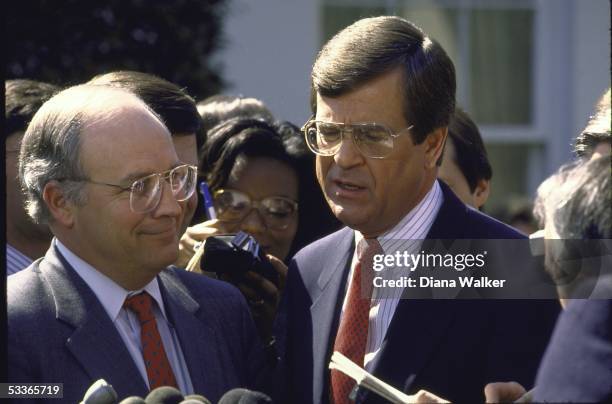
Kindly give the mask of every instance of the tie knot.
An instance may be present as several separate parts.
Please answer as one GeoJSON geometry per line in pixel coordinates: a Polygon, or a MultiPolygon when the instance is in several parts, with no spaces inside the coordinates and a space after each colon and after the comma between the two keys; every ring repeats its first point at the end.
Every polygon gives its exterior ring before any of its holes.
{"type": "Polygon", "coordinates": [[[374,255],[383,253],[382,247],[379,242],[375,238],[369,239],[364,238],[358,243],[357,248],[357,257],[360,262],[371,262],[374,255]]]}
{"type": "Polygon", "coordinates": [[[137,316],[141,324],[154,318],[152,307],[152,298],[147,292],[143,292],[136,295],[126,298],[124,303],[124,307],[134,312],[137,316]]]}

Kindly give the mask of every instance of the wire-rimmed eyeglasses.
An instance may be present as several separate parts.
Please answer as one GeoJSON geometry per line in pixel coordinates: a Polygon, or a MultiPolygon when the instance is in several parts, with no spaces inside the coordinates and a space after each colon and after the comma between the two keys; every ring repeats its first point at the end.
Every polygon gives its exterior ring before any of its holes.
{"type": "Polygon", "coordinates": [[[361,123],[349,124],[319,121],[311,119],[301,128],[305,136],[306,142],[311,151],[322,156],[333,156],[339,151],[346,132],[351,133],[354,144],[363,155],[370,158],[381,159],[386,157],[392,152],[394,145],[394,139],[413,128],[413,125],[399,131],[395,132],[382,124],[376,123],[361,123]]]}
{"type": "Polygon", "coordinates": [[[120,185],[96,181],[89,179],[63,179],[67,180],[114,187],[130,192],[130,209],[136,213],[146,213],[155,210],[161,201],[163,187],[161,181],[163,179],[168,182],[173,196],[177,202],[182,202],[190,198],[194,192],[197,180],[197,167],[192,165],[184,164],[164,172],[151,174],[135,180],[128,188],[120,185]]]}

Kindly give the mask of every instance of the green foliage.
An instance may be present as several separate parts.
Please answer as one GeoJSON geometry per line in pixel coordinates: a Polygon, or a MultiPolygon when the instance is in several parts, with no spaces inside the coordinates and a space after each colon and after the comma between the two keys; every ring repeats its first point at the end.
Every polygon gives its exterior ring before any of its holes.
{"type": "Polygon", "coordinates": [[[26,78],[45,81],[61,85],[82,83],[99,74],[115,70],[135,70],[158,75],[185,88],[189,94],[199,99],[218,93],[224,84],[220,72],[220,66],[213,63],[211,56],[220,46],[222,19],[225,12],[224,0],[110,0],[100,1],[66,0],[18,0],[5,7],[6,25],[6,78],[26,78]]]}

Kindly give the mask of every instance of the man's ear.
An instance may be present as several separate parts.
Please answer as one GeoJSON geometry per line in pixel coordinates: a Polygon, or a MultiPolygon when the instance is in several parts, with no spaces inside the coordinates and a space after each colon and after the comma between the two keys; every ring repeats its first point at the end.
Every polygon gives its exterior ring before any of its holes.
{"type": "Polygon", "coordinates": [[[485,179],[480,179],[477,183],[476,187],[472,195],[473,195],[474,203],[477,208],[481,208],[485,204],[488,199],[490,191],[490,181],[485,179]]]}
{"type": "Polygon", "coordinates": [[[73,203],[67,199],[61,186],[58,181],[50,181],[44,187],[42,195],[43,199],[47,206],[54,221],[59,224],[70,229],[74,224],[74,215],[75,207],[73,203]]]}
{"type": "Polygon", "coordinates": [[[444,149],[444,145],[448,134],[448,127],[441,127],[443,128],[438,128],[428,134],[424,141],[425,147],[425,159],[426,168],[434,168],[444,149]]]}

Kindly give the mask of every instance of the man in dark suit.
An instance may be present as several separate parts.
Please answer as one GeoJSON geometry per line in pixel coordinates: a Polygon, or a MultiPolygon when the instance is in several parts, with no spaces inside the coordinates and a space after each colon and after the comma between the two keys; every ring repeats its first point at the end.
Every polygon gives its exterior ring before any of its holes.
{"type": "MultiPolygon", "coordinates": [[[[610,155],[608,154],[563,167],[539,187],[534,211],[544,225],[546,268],[556,282],[560,300],[565,310],[560,316],[539,368],[534,389],[526,396],[531,396],[534,402],[610,402],[612,398],[612,229],[610,155]]],[[[497,382],[486,386],[485,391],[489,402],[514,401],[526,393],[521,384],[497,382]]],[[[609,113],[605,125],[610,128],[609,113]]]]}
{"type": "Polygon", "coordinates": [[[24,271],[8,278],[8,373],[10,382],[44,382],[63,383],[65,402],[78,402],[92,383],[101,377],[113,385],[120,399],[132,395],[145,396],[149,390],[162,385],[176,386],[185,394],[200,393],[216,401],[227,389],[250,385],[262,365],[262,350],[247,307],[239,292],[231,286],[168,266],[177,259],[180,229],[187,201],[194,193],[197,169],[178,160],[169,132],[159,118],[137,97],[124,90],[101,86],[85,85],[66,89],[43,105],[31,122],[22,142],[19,170],[20,181],[26,193],[28,213],[36,222],[47,223],[55,237],[47,254],[24,271]]]}
{"type": "MultiPolygon", "coordinates": [[[[279,377],[286,377],[285,390],[278,394],[288,402],[313,403],[323,402],[346,403],[354,383],[339,372],[327,370],[332,351],[340,351],[369,372],[411,395],[422,388],[453,402],[482,402],[482,385],[492,375],[532,380],[558,309],[553,302],[460,300],[431,300],[438,292],[424,287],[407,298],[401,287],[380,298],[361,279],[368,279],[374,254],[429,251],[431,242],[442,239],[524,239],[519,232],[462,204],[447,186],[436,180],[437,168],[447,134],[447,126],[455,104],[455,74],[453,64],[440,46],[408,21],[395,17],[362,19],[340,32],[325,45],[314,64],[312,75],[312,105],[314,117],[303,127],[310,149],[317,154],[316,167],[318,179],[333,212],[347,227],[302,249],[291,262],[286,289],[278,319],[278,343],[281,353],[279,377]]],[[[375,402],[383,400],[372,393],[359,392],[356,401],[375,402]]]]}

